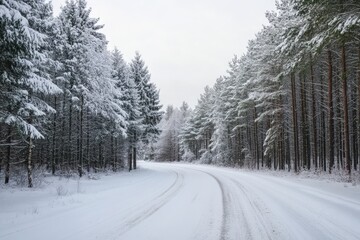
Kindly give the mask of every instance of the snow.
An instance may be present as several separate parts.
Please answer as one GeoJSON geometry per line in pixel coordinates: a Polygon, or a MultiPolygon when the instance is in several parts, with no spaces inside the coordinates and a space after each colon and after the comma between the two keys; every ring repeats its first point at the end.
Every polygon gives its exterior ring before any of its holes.
{"type": "Polygon", "coordinates": [[[71,178],[46,177],[47,182],[43,187],[29,190],[2,186],[0,197],[0,239],[87,239],[137,239],[295,239],[359,239],[360,233],[360,187],[355,185],[330,181],[302,178],[291,176],[272,176],[267,173],[246,172],[241,170],[191,164],[179,164],[139,162],[139,169],[130,173],[126,172],[104,176],[97,180],[85,178],[81,179],[71,178]]]}

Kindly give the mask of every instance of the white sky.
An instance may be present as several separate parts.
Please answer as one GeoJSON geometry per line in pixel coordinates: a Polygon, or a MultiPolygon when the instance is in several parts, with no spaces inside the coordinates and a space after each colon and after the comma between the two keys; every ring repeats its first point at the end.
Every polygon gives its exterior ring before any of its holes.
{"type": "MultiPolygon", "coordinates": [[[[267,21],[265,17],[265,11],[275,9],[275,0],[88,0],[88,7],[92,7],[92,17],[100,17],[100,23],[105,25],[103,30],[109,42],[109,50],[117,46],[126,60],[130,61],[138,49],[149,69],[152,76],[151,81],[155,83],[160,90],[160,101],[165,106],[171,104],[179,107],[184,100],[194,107],[206,84],[212,86],[218,77],[225,74],[228,67],[228,63],[235,54],[240,55],[245,53],[248,40],[252,39],[267,21]]],[[[56,16],[66,0],[52,0],[56,16]]]]}

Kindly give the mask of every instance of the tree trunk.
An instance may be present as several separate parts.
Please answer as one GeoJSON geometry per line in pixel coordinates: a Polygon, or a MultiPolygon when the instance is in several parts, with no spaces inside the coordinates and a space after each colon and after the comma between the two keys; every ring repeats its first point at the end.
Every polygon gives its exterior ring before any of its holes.
{"type": "Polygon", "coordinates": [[[132,169],[132,161],[133,163],[132,159],[132,155],[133,151],[132,146],[129,146],[128,162],[128,165],[129,173],[132,169]]]}
{"type": "Polygon", "coordinates": [[[114,156],[115,161],[120,167],[121,169],[122,165],[119,161],[118,156],[118,150],[119,152],[118,145],[118,137],[116,137],[115,140],[114,156]]]}
{"type": "Polygon", "coordinates": [[[360,157],[360,47],[359,45],[358,68],[358,85],[357,83],[358,89],[358,102],[357,113],[357,117],[358,135],[357,133],[358,139],[358,159],[354,159],[355,163],[355,171],[357,168],[359,163],[360,157]]]}
{"type": "Polygon", "coordinates": [[[311,152],[310,147],[310,142],[309,138],[310,138],[309,134],[307,104],[306,84],[306,80],[304,72],[300,77],[301,85],[301,109],[302,109],[301,113],[301,117],[302,125],[301,123],[302,129],[302,145],[303,149],[302,154],[302,159],[303,163],[302,164],[305,169],[306,166],[309,171],[311,165],[310,152],[311,152]]]}
{"type": "Polygon", "coordinates": [[[357,118],[357,114],[356,105],[357,107],[356,98],[357,100],[356,96],[357,90],[354,86],[352,89],[351,87],[351,96],[352,96],[350,108],[352,109],[352,117],[353,121],[351,121],[352,123],[352,134],[350,134],[351,138],[351,147],[352,155],[353,163],[352,161],[353,167],[353,168],[356,172],[357,168],[357,163],[358,155],[357,156],[358,151],[357,149],[358,143],[358,138],[357,131],[358,125],[357,118]]]}
{"type": "Polygon", "coordinates": [[[81,96],[81,100],[80,105],[81,103],[80,110],[80,128],[79,145],[79,160],[78,167],[79,177],[82,177],[83,173],[83,128],[84,104],[84,98],[82,94],[81,96]]]}
{"type": "Polygon", "coordinates": [[[291,85],[292,103],[292,111],[293,125],[294,143],[294,171],[297,172],[298,172],[299,151],[298,148],[298,134],[297,119],[297,115],[296,96],[295,77],[294,73],[292,73],[291,76],[291,85]]]}
{"type": "Polygon", "coordinates": [[[116,171],[116,163],[115,152],[114,141],[114,137],[112,133],[111,135],[110,145],[111,151],[112,167],[112,169],[115,173],[116,171]]]}
{"type": "MultiPolygon", "coordinates": [[[[281,170],[285,170],[286,147],[285,136],[285,132],[284,130],[285,128],[283,124],[284,122],[284,115],[283,111],[281,111],[277,114],[277,118],[278,124],[280,124],[281,125],[279,141],[280,151],[280,168],[281,170]]],[[[282,96],[280,96],[277,105],[281,106],[283,101],[282,96]]]]}
{"type": "Polygon", "coordinates": [[[28,148],[27,165],[27,169],[28,183],[28,187],[31,188],[33,187],[32,170],[32,150],[33,146],[31,137],[29,137],[28,140],[29,144],[28,148]]]}
{"type": "Polygon", "coordinates": [[[261,150],[261,166],[263,169],[264,165],[264,145],[263,143],[265,138],[264,133],[264,127],[265,123],[263,123],[262,126],[262,130],[260,134],[260,138],[261,150]]]}
{"type": "Polygon", "coordinates": [[[317,170],[318,166],[318,148],[317,129],[317,125],[316,106],[315,88],[314,73],[312,58],[310,55],[311,59],[310,68],[311,73],[311,77],[312,95],[312,113],[313,141],[314,150],[313,159],[315,167],[315,170],[317,170]]]}
{"type": "Polygon", "coordinates": [[[319,161],[320,169],[322,169],[326,172],[326,158],[327,160],[326,155],[326,136],[325,111],[323,110],[323,106],[325,106],[324,93],[323,85],[324,87],[324,80],[321,74],[320,78],[321,84],[321,95],[320,93],[321,98],[320,102],[321,116],[321,131],[319,132],[323,133],[319,136],[321,136],[320,145],[321,152],[320,157],[320,163],[319,161]]]}
{"type": "Polygon", "coordinates": [[[241,168],[243,165],[243,160],[241,152],[242,148],[242,136],[241,131],[238,127],[237,132],[238,143],[237,148],[237,157],[238,163],[240,166],[241,168]]]}
{"type": "MultiPolygon", "coordinates": [[[[53,130],[52,147],[52,175],[54,175],[56,169],[55,168],[56,160],[55,162],[56,154],[56,126],[57,116],[57,112],[54,113],[53,124],[53,130]]],[[[57,98],[55,95],[54,100],[54,105],[55,111],[57,108],[57,98]]]]}
{"type": "Polygon", "coordinates": [[[291,156],[290,143],[290,139],[288,131],[285,132],[284,130],[285,134],[286,134],[286,159],[288,166],[288,172],[292,171],[291,170],[291,156]]]}
{"type": "Polygon", "coordinates": [[[281,156],[280,160],[281,164],[281,170],[285,170],[286,152],[286,144],[285,139],[284,128],[281,128],[280,139],[280,150],[281,156]]]}
{"type": "Polygon", "coordinates": [[[7,145],[6,159],[5,164],[5,184],[7,184],[9,183],[10,175],[10,169],[11,151],[11,144],[12,140],[11,137],[12,133],[12,129],[11,125],[8,125],[7,140],[6,139],[7,145]]]}
{"type": "Polygon", "coordinates": [[[65,150],[65,145],[66,127],[65,114],[66,96],[66,92],[65,90],[63,96],[62,113],[62,118],[61,116],[62,122],[62,126],[61,135],[62,133],[61,140],[61,145],[60,143],[61,151],[61,161],[60,165],[61,165],[60,169],[62,169],[64,168],[65,160],[65,155],[66,157],[65,150]]]}
{"type": "MultiPolygon", "coordinates": [[[[334,165],[334,119],[333,98],[333,72],[332,59],[332,55],[331,50],[328,50],[328,67],[329,65],[328,74],[328,101],[329,121],[329,125],[328,127],[329,131],[328,136],[329,134],[329,149],[328,147],[329,153],[329,173],[331,173],[333,169],[334,165]]],[[[326,170],[326,167],[323,168],[326,170]]]]}
{"type": "MultiPolygon", "coordinates": [[[[335,146],[337,149],[337,164],[338,170],[341,168],[343,168],[344,142],[343,131],[343,123],[341,120],[342,115],[341,114],[341,98],[340,100],[341,93],[340,86],[339,86],[337,87],[338,91],[336,95],[336,100],[337,104],[335,104],[336,113],[335,118],[336,120],[334,125],[338,136],[336,137],[337,143],[337,145],[335,140],[335,146]]],[[[339,81],[338,84],[340,84],[339,81]]]]}
{"type": "MultiPolygon", "coordinates": [[[[266,160],[266,164],[268,169],[271,169],[271,158],[269,153],[267,153],[266,158],[267,158],[266,160]]],[[[268,116],[266,123],[266,129],[269,129],[271,126],[271,121],[269,117],[268,116]]]]}
{"type": "MultiPolygon", "coordinates": [[[[0,147],[0,174],[1,174],[3,162],[3,158],[4,160],[5,158],[3,151],[2,152],[0,147]]],[[[0,124],[0,139],[3,139],[2,133],[3,135],[3,126],[5,125],[0,124]]],[[[5,136],[4,138],[6,138],[5,136]]]]}
{"type": "Polygon", "coordinates": [[[347,85],[347,80],[346,59],[345,45],[343,42],[342,46],[341,51],[342,75],[341,73],[342,78],[343,88],[343,93],[344,123],[344,128],[345,148],[345,154],[346,168],[350,177],[351,174],[351,158],[350,154],[349,135],[349,127],[348,122],[349,124],[348,117],[348,106],[347,85]]]}
{"type": "Polygon", "coordinates": [[[134,141],[133,145],[134,143],[132,150],[133,150],[132,154],[133,154],[132,158],[133,156],[133,169],[135,170],[137,166],[136,165],[136,160],[137,162],[136,155],[137,150],[136,148],[136,144],[137,134],[135,130],[134,137],[134,141]]]}
{"type": "Polygon", "coordinates": [[[90,172],[91,161],[90,152],[90,126],[89,109],[87,109],[86,120],[87,120],[86,124],[87,128],[86,137],[86,152],[87,168],[87,172],[90,172]]]}
{"type": "MultiPolygon", "coordinates": [[[[102,164],[103,166],[102,157],[103,159],[102,146],[102,140],[99,141],[99,145],[98,148],[99,146],[98,159],[98,164],[96,164],[101,166],[99,167],[103,167],[102,164]]],[[[98,166],[95,166],[96,169],[98,166]]]]}
{"type": "Polygon", "coordinates": [[[69,170],[69,167],[72,162],[72,100],[70,95],[69,108],[69,123],[68,128],[69,126],[68,133],[68,140],[67,159],[67,170],[69,170]]]}
{"type": "Polygon", "coordinates": [[[137,150],[136,146],[134,147],[133,148],[133,168],[134,170],[137,169],[137,158],[136,153],[137,155],[137,150]]]}
{"type": "Polygon", "coordinates": [[[259,171],[259,167],[260,163],[259,161],[258,144],[258,125],[256,121],[257,115],[256,106],[254,106],[254,149],[256,162],[256,166],[259,171]]]}

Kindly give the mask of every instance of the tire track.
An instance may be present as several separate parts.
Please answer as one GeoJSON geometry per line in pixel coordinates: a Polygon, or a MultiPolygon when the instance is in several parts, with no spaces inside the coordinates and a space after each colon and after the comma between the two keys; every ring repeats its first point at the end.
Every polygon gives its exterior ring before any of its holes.
{"type": "Polygon", "coordinates": [[[228,217],[227,217],[229,214],[229,208],[225,207],[228,205],[226,203],[228,202],[226,194],[224,188],[223,184],[218,178],[211,174],[203,171],[200,171],[204,173],[205,173],[213,178],[217,183],[221,191],[222,197],[222,209],[223,213],[222,218],[222,224],[220,236],[220,239],[223,240],[227,239],[226,236],[228,235],[227,233],[228,217]]]}
{"type": "Polygon", "coordinates": [[[273,233],[275,232],[274,227],[270,222],[265,219],[263,214],[261,213],[263,212],[260,208],[259,204],[257,203],[253,197],[252,198],[250,197],[248,192],[242,184],[237,181],[233,179],[231,179],[232,181],[238,188],[243,194],[251,208],[254,214],[253,215],[261,226],[263,230],[267,237],[267,239],[272,240],[273,238],[271,233],[273,233]],[[272,231],[269,231],[269,224],[272,229],[272,231]]]}
{"type": "MultiPolygon", "coordinates": [[[[337,223],[333,222],[333,218],[319,215],[319,210],[310,205],[308,205],[306,200],[310,197],[316,199],[320,202],[325,199],[313,196],[312,192],[306,195],[306,192],[302,189],[297,190],[296,195],[292,193],[284,191],[280,191],[276,188],[272,188],[271,193],[266,195],[271,198],[271,202],[277,203],[279,207],[281,202],[281,213],[285,208],[287,213],[291,217],[289,220],[298,226],[299,232],[315,239],[344,239],[344,235],[352,238],[350,239],[358,239],[355,233],[342,228],[337,223]],[[297,207],[289,205],[290,202],[297,205],[297,207]],[[315,221],[313,220],[316,219],[316,225],[310,223],[315,221]],[[283,201],[283,199],[287,199],[287,201],[283,201]]],[[[278,224],[274,220],[278,214],[277,212],[272,219],[266,218],[262,213],[266,211],[266,209],[260,207],[266,205],[261,203],[261,199],[254,197],[255,195],[242,184],[236,178],[230,177],[247,198],[252,208],[256,214],[254,214],[258,223],[260,223],[264,231],[269,239],[292,239],[291,233],[277,222],[278,224]],[[270,231],[270,229],[274,230],[276,231],[270,231]]],[[[262,190],[266,194],[268,190],[267,185],[251,185],[251,186],[262,190]]],[[[333,199],[327,199],[321,203],[325,206],[330,203],[330,207],[333,203],[333,199]]]]}
{"type": "MultiPolygon", "coordinates": [[[[53,215],[48,215],[46,217],[32,221],[28,224],[27,224],[23,227],[10,232],[8,232],[4,234],[0,233],[0,239],[16,234],[20,232],[26,231],[40,225],[45,225],[48,220],[49,219],[53,218],[53,215]]],[[[57,213],[57,217],[60,217],[70,213],[70,212],[93,207],[96,206],[97,202],[95,198],[91,200],[87,200],[89,201],[85,204],[72,206],[57,213]]],[[[81,227],[73,234],[75,234],[87,231],[90,228],[95,226],[100,223],[104,221],[105,220],[102,220],[97,222],[94,226],[87,226],[81,227]]],[[[131,184],[136,186],[136,185],[148,180],[152,180],[152,176],[148,176],[146,177],[141,179],[133,182],[131,184]]],[[[111,188],[100,191],[103,193],[106,193],[112,191],[114,191],[114,189],[119,189],[115,187],[116,188],[111,188]]],[[[58,201],[62,199],[61,197],[58,197],[54,200],[53,200],[56,204],[60,204],[58,201]]],[[[69,193],[71,194],[64,196],[68,198],[77,195],[74,193],[69,193]]],[[[68,239],[71,235],[68,236],[63,239],[68,239]]]]}
{"type": "Polygon", "coordinates": [[[235,207],[237,203],[232,191],[229,190],[229,186],[225,184],[216,176],[211,173],[197,169],[190,169],[204,173],[213,178],[217,183],[221,191],[222,197],[222,207],[223,211],[221,231],[220,236],[220,240],[237,239],[243,239],[239,235],[238,237],[235,230],[235,234],[231,235],[231,231],[234,226],[239,226],[239,230],[240,229],[244,230],[242,235],[247,239],[251,239],[251,233],[250,228],[243,211],[240,209],[234,212],[235,207]],[[241,214],[240,219],[236,212],[241,214]],[[233,220],[238,218],[239,222],[233,220]]]}
{"type": "Polygon", "coordinates": [[[66,239],[73,238],[78,235],[87,231],[92,228],[108,222],[120,221],[120,227],[115,228],[105,235],[100,238],[103,239],[117,239],[131,229],[152,215],[175,196],[182,186],[183,182],[183,175],[177,172],[173,171],[175,173],[176,177],[174,181],[170,186],[150,200],[149,201],[149,205],[144,205],[146,206],[138,208],[133,207],[135,214],[126,219],[119,219],[119,215],[114,213],[113,215],[101,220],[91,225],[87,225],[73,233],[66,236],[61,239],[66,239]],[[140,212],[138,212],[140,208],[140,212]]]}
{"type": "Polygon", "coordinates": [[[115,237],[118,237],[124,234],[131,229],[143,221],[151,216],[155,213],[160,209],[176,195],[183,185],[184,176],[178,172],[173,171],[176,175],[176,178],[172,184],[165,190],[159,194],[152,200],[150,202],[154,204],[152,204],[144,210],[132,217],[122,222],[123,226],[119,232],[117,232],[117,236],[115,237]]]}
{"type": "Polygon", "coordinates": [[[229,208],[226,207],[228,200],[228,199],[225,192],[225,188],[222,182],[215,176],[207,172],[201,170],[189,168],[185,168],[193,171],[197,171],[205,174],[209,176],[215,180],[221,192],[222,198],[222,212],[223,212],[222,216],[220,238],[220,240],[226,240],[227,232],[228,216],[229,208]]]}

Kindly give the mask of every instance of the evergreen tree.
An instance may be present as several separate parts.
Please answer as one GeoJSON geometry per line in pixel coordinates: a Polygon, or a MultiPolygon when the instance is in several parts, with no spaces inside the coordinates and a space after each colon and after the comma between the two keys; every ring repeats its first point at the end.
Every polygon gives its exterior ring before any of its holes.
{"type": "Polygon", "coordinates": [[[147,145],[150,158],[151,160],[154,153],[153,152],[153,144],[160,132],[157,126],[161,119],[162,113],[160,110],[162,106],[160,105],[159,98],[159,93],[154,84],[150,82],[150,75],[148,69],[145,64],[145,62],[141,59],[141,55],[137,51],[135,56],[130,65],[130,77],[134,82],[137,88],[139,98],[140,114],[142,120],[139,127],[140,131],[136,131],[134,135],[135,143],[133,154],[133,166],[136,170],[136,156],[137,152],[136,147],[136,143],[140,140],[147,145]]]}
{"type": "Polygon", "coordinates": [[[133,78],[130,78],[130,70],[127,64],[123,59],[122,55],[116,47],[112,54],[113,70],[113,77],[116,81],[116,87],[121,91],[122,95],[121,99],[123,104],[124,109],[127,114],[127,123],[128,121],[127,136],[128,148],[127,150],[129,159],[128,164],[129,170],[132,170],[132,166],[133,162],[132,159],[136,148],[137,140],[137,135],[141,130],[141,116],[139,100],[138,91],[133,78]]]}

